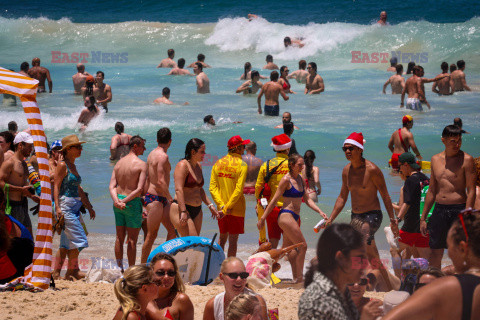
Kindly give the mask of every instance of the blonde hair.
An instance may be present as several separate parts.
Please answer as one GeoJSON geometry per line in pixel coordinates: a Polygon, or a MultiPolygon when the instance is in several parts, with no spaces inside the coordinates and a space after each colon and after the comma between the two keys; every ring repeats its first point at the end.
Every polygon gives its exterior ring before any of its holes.
{"type": "Polygon", "coordinates": [[[231,256],[233,257],[229,257],[222,262],[220,270],[221,273],[224,273],[227,265],[228,264],[231,262],[236,261],[240,262],[243,266],[244,265],[243,261],[241,259],[231,256]]]}
{"type": "Polygon", "coordinates": [[[242,319],[245,315],[253,315],[260,307],[260,301],[256,296],[248,294],[240,294],[233,299],[230,303],[227,310],[225,315],[227,320],[238,320],[242,319]]]}
{"type": "Polygon", "coordinates": [[[128,268],[124,273],[123,278],[117,279],[114,285],[114,291],[116,296],[120,303],[123,313],[122,320],[126,320],[130,312],[136,311],[140,311],[141,307],[137,300],[137,296],[138,290],[142,288],[143,285],[152,283],[152,273],[151,268],[145,265],[135,265],[128,268]]]}

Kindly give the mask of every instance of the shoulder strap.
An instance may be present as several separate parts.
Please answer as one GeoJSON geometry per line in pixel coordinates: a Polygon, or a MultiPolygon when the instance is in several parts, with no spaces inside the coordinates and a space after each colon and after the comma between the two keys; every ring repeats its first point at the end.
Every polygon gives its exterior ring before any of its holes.
{"type": "Polygon", "coordinates": [[[286,160],[286,159],[282,161],[276,166],[271,170],[268,170],[269,168],[269,164],[270,160],[267,162],[267,173],[264,179],[265,183],[268,183],[269,180],[274,173],[286,160]]]}
{"type": "Polygon", "coordinates": [[[401,131],[401,127],[399,130],[398,128],[398,132],[400,140],[405,152],[408,152],[408,149],[402,137],[401,131]]]}

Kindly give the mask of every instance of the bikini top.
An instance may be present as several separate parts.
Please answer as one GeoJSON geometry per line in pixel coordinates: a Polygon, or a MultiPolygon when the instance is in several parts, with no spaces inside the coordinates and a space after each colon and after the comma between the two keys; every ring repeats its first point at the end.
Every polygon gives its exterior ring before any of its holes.
{"type": "Polygon", "coordinates": [[[283,84],[283,86],[282,86],[284,90],[286,90],[290,89],[291,86],[290,85],[286,80],[283,84]]]}
{"type": "Polygon", "coordinates": [[[191,174],[189,171],[184,183],[184,187],[188,188],[201,187],[199,188],[203,187],[204,183],[204,179],[202,174],[201,181],[199,184],[191,174]]]}
{"type": "Polygon", "coordinates": [[[283,197],[292,198],[299,198],[303,197],[305,190],[299,191],[292,185],[294,184],[292,184],[290,189],[286,190],[283,194],[283,197]]]}
{"type": "Polygon", "coordinates": [[[474,292],[477,286],[480,285],[480,277],[470,274],[460,274],[455,276],[458,280],[460,284],[462,293],[462,320],[466,319],[467,320],[471,319],[471,313],[472,309],[473,299],[474,292]]]}
{"type": "Polygon", "coordinates": [[[69,197],[79,197],[78,187],[80,186],[82,180],[80,176],[76,176],[75,174],[71,173],[67,165],[67,174],[65,178],[63,179],[60,190],[60,195],[63,196],[63,195],[69,197]]]}

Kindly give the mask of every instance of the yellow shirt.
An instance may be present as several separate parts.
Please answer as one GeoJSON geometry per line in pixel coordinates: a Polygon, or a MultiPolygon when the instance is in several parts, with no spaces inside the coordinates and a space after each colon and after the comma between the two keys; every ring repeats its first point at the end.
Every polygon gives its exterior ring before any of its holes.
{"type": "Polygon", "coordinates": [[[222,206],[224,214],[229,209],[233,210],[228,214],[239,217],[245,217],[245,213],[246,207],[245,202],[245,198],[243,194],[243,189],[247,173],[247,164],[242,159],[240,154],[232,153],[228,153],[226,156],[218,160],[213,167],[211,173],[210,185],[209,190],[213,199],[219,210],[222,206]]]}
{"type": "MultiPolygon", "coordinates": [[[[288,163],[288,155],[281,153],[277,153],[275,158],[269,160],[269,169],[270,171],[278,165],[283,161],[284,161],[280,166],[273,174],[270,178],[268,184],[271,189],[271,198],[273,197],[277,189],[281,179],[289,172],[288,163]]],[[[258,200],[262,189],[264,185],[264,179],[267,173],[266,164],[268,163],[264,162],[260,168],[255,187],[255,195],[258,200]]],[[[277,206],[282,207],[283,203],[283,196],[277,200],[277,206]]]]}

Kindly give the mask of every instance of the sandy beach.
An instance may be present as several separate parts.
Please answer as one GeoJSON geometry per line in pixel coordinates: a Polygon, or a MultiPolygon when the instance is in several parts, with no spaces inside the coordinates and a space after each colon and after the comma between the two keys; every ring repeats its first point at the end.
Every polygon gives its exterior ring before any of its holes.
{"type": "MultiPolygon", "coordinates": [[[[0,293],[0,302],[3,312],[2,318],[10,320],[51,319],[67,319],[71,320],[90,319],[104,320],[112,319],[119,305],[113,290],[113,284],[105,283],[87,283],[83,281],[74,282],[62,281],[56,281],[57,290],[47,290],[43,292],[33,293],[22,291],[0,293]]],[[[284,289],[270,288],[257,291],[265,298],[269,309],[278,308],[280,319],[284,320],[297,319],[298,301],[304,289],[284,289]]],[[[201,320],[203,316],[203,310],[206,302],[215,295],[223,291],[223,286],[215,284],[204,287],[200,286],[186,286],[187,292],[195,307],[195,320],[201,320]]],[[[385,293],[367,292],[367,296],[381,299],[385,293]]]]}

